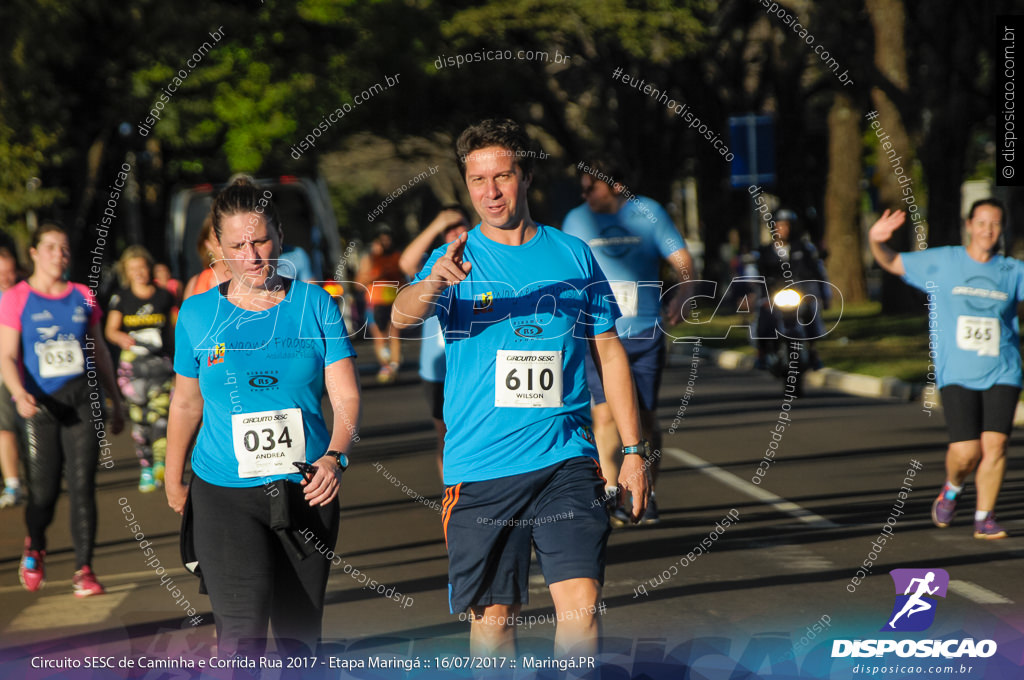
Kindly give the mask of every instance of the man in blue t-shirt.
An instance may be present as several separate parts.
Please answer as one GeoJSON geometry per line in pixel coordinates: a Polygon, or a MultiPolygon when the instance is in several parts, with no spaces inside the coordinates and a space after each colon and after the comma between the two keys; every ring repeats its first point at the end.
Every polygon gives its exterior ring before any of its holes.
{"type": "Polygon", "coordinates": [[[1003,218],[1003,206],[995,199],[982,199],[972,204],[966,222],[969,245],[931,248],[898,254],[885,243],[904,221],[906,213],[886,211],[868,232],[871,249],[879,266],[928,294],[930,378],[939,388],[950,441],[946,457],[947,481],[932,505],[932,522],[944,529],[952,523],[958,497],[970,473],[975,471],[976,499],[974,538],[987,540],[1006,538],[1007,532],[998,524],[993,513],[1004,475],[1008,444],[1022,383],[1019,328],[1016,308],[1024,299],[1024,262],[997,254],[1003,218]]]}
{"type": "MultiPolygon", "coordinates": [[[[665,343],[659,326],[662,291],[660,268],[662,259],[669,262],[681,282],[692,278],[692,259],[684,241],[666,211],[652,199],[631,194],[623,183],[626,175],[621,167],[606,159],[595,159],[578,166],[585,203],[568,212],[562,230],[587,242],[609,282],[622,315],[616,325],[620,339],[628,355],[638,395],[643,436],[650,441],[655,452],[652,469],[652,491],[642,523],[653,524],[659,521],[653,486],[656,482],[661,448],[661,436],[655,413],[665,355],[665,343]]],[[[612,522],[620,526],[629,522],[617,485],[619,439],[596,366],[587,361],[587,381],[591,391],[593,425],[603,473],[609,483],[605,493],[612,522]]]]}
{"type": "Polygon", "coordinates": [[[584,359],[592,351],[601,368],[610,405],[628,452],[618,483],[634,493],[633,517],[641,517],[648,496],[648,444],[642,440],[628,359],[614,329],[619,312],[607,282],[586,243],[531,220],[526,194],[532,179],[532,152],[523,129],[511,120],[486,120],[463,131],[455,148],[480,223],[479,228],[434,251],[415,281],[400,292],[391,315],[396,326],[409,328],[436,314],[446,337],[445,413],[448,430],[445,442],[443,524],[449,559],[449,603],[452,614],[471,610],[471,654],[514,654],[515,616],[528,598],[530,549],[533,545],[559,615],[555,644],[557,653],[592,654],[597,650],[598,614],[609,525],[599,499],[603,485],[590,425],[584,359]]]}

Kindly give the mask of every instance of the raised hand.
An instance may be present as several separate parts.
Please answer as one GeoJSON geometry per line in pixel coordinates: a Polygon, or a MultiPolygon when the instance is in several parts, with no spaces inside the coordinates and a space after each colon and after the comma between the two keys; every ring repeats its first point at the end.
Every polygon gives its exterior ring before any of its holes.
{"type": "Polygon", "coordinates": [[[465,279],[472,267],[471,263],[464,260],[464,251],[469,234],[463,234],[448,246],[444,254],[434,262],[429,280],[444,282],[444,288],[458,283],[465,279]]]}
{"type": "Polygon", "coordinates": [[[447,209],[440,212],[428,226],[428,230],[436,237],[441,235],[448,229],[457,225],[465,221],[463,214],[458,210],[452,209],[447,209]]]}
{"type": "Polygon", "coordinates": [[[878,220],[873,224],[868,233],[870,242],[883,243],[889,240],[892,235],[905,221],[906,213],[901,210],[894,211],[886,210],[878,220]]]}

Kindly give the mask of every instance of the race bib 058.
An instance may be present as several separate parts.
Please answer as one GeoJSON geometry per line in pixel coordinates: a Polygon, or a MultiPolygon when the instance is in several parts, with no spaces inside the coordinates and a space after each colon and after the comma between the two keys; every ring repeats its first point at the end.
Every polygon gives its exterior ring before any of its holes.
{"type": "Polygon", "coordinates": [[[77,340],[52,340],[45,342],[38,342],[34,345],[39,362],[39,375],[43,378],[53,378],[78,375],[84,373],[84,357],[81,346],[77,340]]]}

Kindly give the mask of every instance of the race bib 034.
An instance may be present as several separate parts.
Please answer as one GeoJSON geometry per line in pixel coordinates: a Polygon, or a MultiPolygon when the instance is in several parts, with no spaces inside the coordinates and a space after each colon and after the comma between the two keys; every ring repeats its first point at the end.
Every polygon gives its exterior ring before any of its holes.
{"type": "Polygon", "coordinates": [[[294,462],[305,462],[305,443],[302,414],[299,408],[232,414],[232,445],[238,464],[238,475],[242,478],[248,478],[297,473],[294,462]]]}

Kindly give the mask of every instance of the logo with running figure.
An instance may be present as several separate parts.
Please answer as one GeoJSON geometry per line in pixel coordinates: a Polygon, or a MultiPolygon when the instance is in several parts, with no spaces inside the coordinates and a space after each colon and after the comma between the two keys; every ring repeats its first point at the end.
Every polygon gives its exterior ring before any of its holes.
{"type": "Polygon", "coordinates": [[[896,594],[894,606],[888,622],[880,631],[901,631],[908,632],[925,630],[931,626],[935,617],[937,601],[935,597],[945,598],[949,581],[949,575],[944,569],[895,569],[890,571],[896,594]]]}

